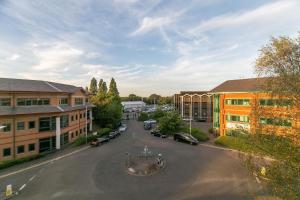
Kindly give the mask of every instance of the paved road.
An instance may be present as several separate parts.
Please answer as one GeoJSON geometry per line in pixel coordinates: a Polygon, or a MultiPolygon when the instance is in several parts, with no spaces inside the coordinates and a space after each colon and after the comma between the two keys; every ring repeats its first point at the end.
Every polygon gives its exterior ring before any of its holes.
{"type": "Polygon", "coordinates": [[[216,199],[251,199],[259,193],[259,185],[254,178],[249,176],[246,170],[238,159],[232,156],[230,152],[203,146],[193,146],[175,142],[169,139],[162,139],[151,136],[148,132],[143,130],[143,126],[140,122],[130,121],[128,123],[129,128],[123,135],[107,144],[100,147],[90,148],[84,151],[46,165],[15,175],[6,178],[0,179],[0,187],[11,182],[19,187],[27,181],[26,187],[14,199],[30,200],[63,199],[77,200],[90,199],[121,200],[181,200],[216,199]],[[146,144],[153,153],[162,153],[163,157],[167,159],[167,165],[163,170],[151,176],[144,177],[130,176],[125,171],[125,152],[133,154],[141,152],[146,144]]]}

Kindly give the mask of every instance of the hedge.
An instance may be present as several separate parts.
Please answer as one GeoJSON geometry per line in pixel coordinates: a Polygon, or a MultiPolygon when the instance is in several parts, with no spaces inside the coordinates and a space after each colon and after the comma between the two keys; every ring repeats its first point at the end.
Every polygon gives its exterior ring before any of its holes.
{"type": "Polygon", "coordinates": [[[38,159],[45,156],[45,154],[39,154],[35,155],[23,158],[16,159],[12,160],[2,161],[0,164],[0,170],[3,169],[19,164],[34,160],[38,159]]]}
{"type": "MultiPolygon", "coordinates": [[[[203,130],[202,130],[199,128],[192,128],[191,131],[192,136],[193,136],[199,140],[200,141],[208,141],[209,139],[208,133],[207,135],[203,130]]],[[[187,127],[183,129],[183,132],[188,133],[190,133],[189,127],[188,129],[187,127]]]]}

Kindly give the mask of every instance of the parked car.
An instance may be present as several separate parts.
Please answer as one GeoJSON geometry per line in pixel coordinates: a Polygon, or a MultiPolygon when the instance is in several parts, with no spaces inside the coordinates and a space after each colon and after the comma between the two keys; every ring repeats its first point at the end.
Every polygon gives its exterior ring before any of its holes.
{"type": "Polygon", "coordinates": [[[150,131],[151,134],[157,137],[166,138],[168,137],[166,134],[162,133],[157,129],[154,129],[150,131]]]}
{"type": "Polygon", "coordinates": [[[126,124],[122,124],[119,128],[119,132],[125,132],[127,129],[127,125],[126,124]]]}
{"type": "Polygon", "coordinates": [[[175,134],[174,135],[174,140],[180,142],[188,143],[193,145],[197,145],[199,142],[198,140],[191,135],[183,133],[177,133],[175,134]]]}
{"type": "Polygon", "coordinates": [[[113,131],[109,133],[108,137],[111,139],[113,139],[120,135],[120,132],[118,131],[113,131]]]}
{"type": "Polygon", "coordinates": [[[101,144],[105,143],[109,141],[109,137],[107,136],[103,137],[97,138],[91,141],[90,144],[92,147],[99,146],[101,144]]]}

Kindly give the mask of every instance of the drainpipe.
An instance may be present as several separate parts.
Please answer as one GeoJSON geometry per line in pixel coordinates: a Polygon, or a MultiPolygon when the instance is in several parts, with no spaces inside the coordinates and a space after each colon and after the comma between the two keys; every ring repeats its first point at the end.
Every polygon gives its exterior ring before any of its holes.
{"type": "MultiPolygon", "coordinates": [[[[16,127],[15,120],[16,122],[15,117],[15,115],[13,115],[13,124],[12,122],[13,128],[13,159],[17,158],[16,157],[16,127]]],[[[15,107],[15,94],[13,94],[12,105],[14,109],[15,107]]]]}

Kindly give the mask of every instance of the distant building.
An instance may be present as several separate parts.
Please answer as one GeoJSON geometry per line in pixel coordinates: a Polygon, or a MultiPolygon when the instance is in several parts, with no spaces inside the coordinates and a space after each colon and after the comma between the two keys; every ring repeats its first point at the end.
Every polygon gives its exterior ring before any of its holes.
{"type": "Polygon", "coordinates": [[[92,131],[92,109],[93,105],[88,103],[88,96],[84,90],[80,87],[44,81],[16,79],[0,78],[0,161],[7,160],[29,156],[45,152],[49,152],[58,149],[67,144],[74,141],[81,136],[85,136],[86,131],[92,131]]]}
{"type": "Polygon", "coordinates": [[[293,105],[293,101],[287,97],[272,96],[272,94],[264,91],[263,87],[267,82],[267,78],[253,78],[249,79],[228,80],[211,90],[214,99],[213,102],[214,106],[213,113],[213,127],[219,131],[221,135],[230,135],[232,130],[236,129],[243,130],[246,132],[251,133],[259,132],[268,134],[289,135],[297,134],[296,132],[300,130],[300,115],[292,115],[299,113],[293,105]]]}
{"type": "Polygon", "coordinates": [[[208,92],[206,91],[182,91],[178,94],[174,94],[174,104],[175,108],[181,115],[183,119],[189,119],[210,122],[212,121],[212,95],[208,94],[208,92]]]}
{"type": "Polygon", "coordinates": [[[146,105],[143,101],[125,101],[121,102],[122,105],[124,110],[135,110],[142,111],[143,109],[146,105]]]}

